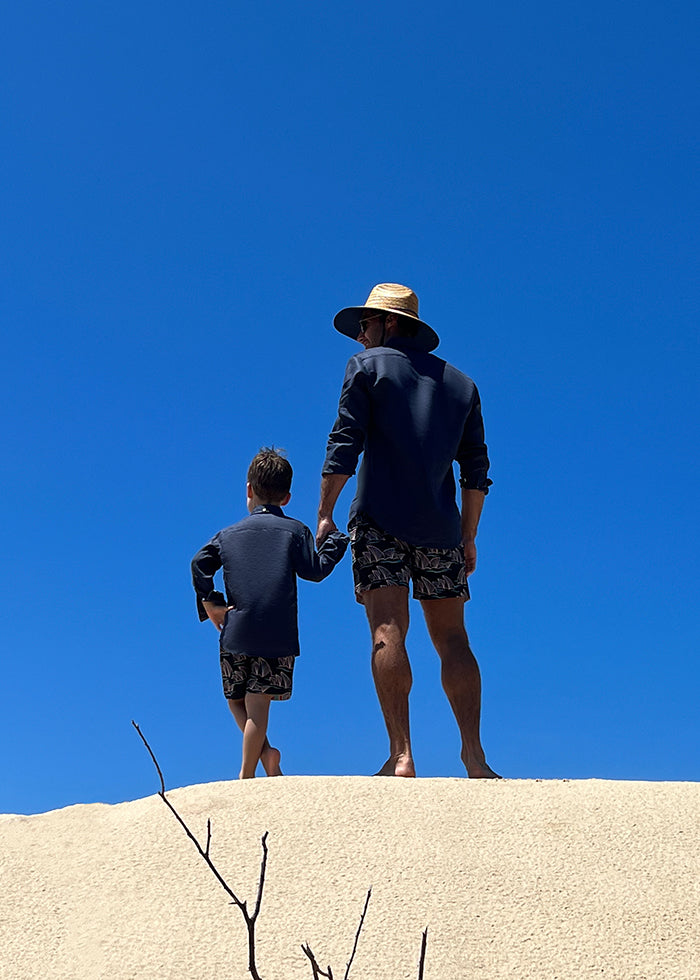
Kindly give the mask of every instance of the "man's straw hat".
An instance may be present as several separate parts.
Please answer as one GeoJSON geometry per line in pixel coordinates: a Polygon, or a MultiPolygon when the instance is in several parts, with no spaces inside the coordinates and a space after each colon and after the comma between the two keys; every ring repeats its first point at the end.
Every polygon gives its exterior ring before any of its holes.
{"type": "Polygon", "coordinates": [[[344,308],[334,317],[334,326],[338,331],[354,340],[356,339],[360,331],[359,320],[372,313],[396,313],[418,328],[413,343],[426,351],[430,351],[439,345],[439,337],[432,328],[418,317],[418,298],[414,292],[404,285],[392,283],[382,283],[374,286],[364,306],[344,308]]]}

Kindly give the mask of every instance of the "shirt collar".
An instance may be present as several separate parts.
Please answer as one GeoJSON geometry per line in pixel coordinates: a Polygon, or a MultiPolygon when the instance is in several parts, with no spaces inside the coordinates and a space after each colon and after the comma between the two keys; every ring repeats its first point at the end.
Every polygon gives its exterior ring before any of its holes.
{"type": "Polygon", "coordinates": [[[257,505],[252,511],[251,514],[270,513],[279,516],[284,516],[282,508],[279,506],[271,504],[257,505]]]}
{"type": "Polygon", "coordinates": [[[413,338],[402,336],[396,336],[386,340],[383,346],[395,348],[400,350],[407,349],[424,349],[417,346],[413,338]]]}

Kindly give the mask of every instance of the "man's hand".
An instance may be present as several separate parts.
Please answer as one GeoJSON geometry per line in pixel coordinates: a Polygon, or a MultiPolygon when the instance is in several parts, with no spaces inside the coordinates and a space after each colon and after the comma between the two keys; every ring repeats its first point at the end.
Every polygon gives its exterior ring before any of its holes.
{"type": "Polygon", "coordinates": [[[344,474],[323,474],[321,480],[321,486],[316,537],[316,544],[318,548],[331,532],[338,529],[333,519],[333,511],[339,495],[349,477],[344,474]]]}
{"type": "Polygon", "coordinates": [[[227,607],[214,604],[214,603],[203,601],[202,605],[209,618],[219,632],[223,629],[226,613],[235,607],[231,606],[227,607]]]}
{"type": "Polygon", "coordinates": [[[332,517],[321,517],[318,521],[316,536],[316,546],[318,548],[331,532],[339,530],[332,517]]]}
{"type": "Polygon", "coordinates": [[[477,553],[476,544],[474,539],[464,539],[463,544],[466,566],[466,573],[468,577],[475,571],[477,560],[477,553]]]}
{"type": "Polygon", "coordinates": [[[461,517],[462,537],[466,566],[467,576],[471,575],[476,568],[477,552],[475,540],[485,497],[482,491],[470,489],[462,489],[461,496],[462,500],[461,517]]]}

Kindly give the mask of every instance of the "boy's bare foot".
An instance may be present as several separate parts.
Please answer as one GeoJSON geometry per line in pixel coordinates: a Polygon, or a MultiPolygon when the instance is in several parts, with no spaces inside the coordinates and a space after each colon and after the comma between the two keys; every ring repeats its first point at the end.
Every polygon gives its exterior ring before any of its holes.
{"type": "Polygon", "coordinates": [[[263,767],[267,776],[279,776],[283,775],[280,766],[281,756],[280,751],[276,748],[269,745],[262,751],[260,759],[263,767]]]}
{"type": "Polygon", "coordinates": [[[377,773],[373,774],[376,776],[395,776],[409,778],[416,778],[415,767],[412,759],[402,756],[395,758],[390,757],[377,773]]]}

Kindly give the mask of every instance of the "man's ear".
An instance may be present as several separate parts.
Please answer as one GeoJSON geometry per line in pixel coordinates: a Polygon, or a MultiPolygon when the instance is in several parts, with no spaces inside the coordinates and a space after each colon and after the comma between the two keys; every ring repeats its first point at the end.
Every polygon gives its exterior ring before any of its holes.
{"type": "Polygon", "coordinates": [[[385,330],[387,335],[395,333],[398,328],[399,323],[398,316],[392,313],[388,313],[386,317],[385,322],[385,330]]]}
{"type": "Polygon", "coordinates": [[[289,502],[291,498],[291,492],[288,492],[285,496],[280,502],[279,506],[281,507],[285,507],[289,502]]]}
{"type": "Polygon", "coordinates": [[[250,482],[246,482],[246,495],[248,500],[252,499],[253,495],[253,490],[251,485],[250,482]]]}

